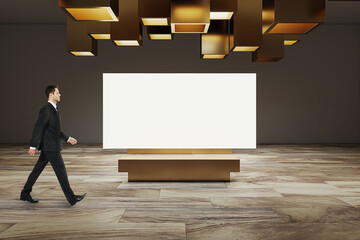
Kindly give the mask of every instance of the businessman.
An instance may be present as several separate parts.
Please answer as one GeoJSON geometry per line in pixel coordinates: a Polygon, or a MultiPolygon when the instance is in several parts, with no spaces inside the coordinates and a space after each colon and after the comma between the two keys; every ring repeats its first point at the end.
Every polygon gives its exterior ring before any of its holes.
{"type": "Polygon", "coordinates": [[[57,104],[60,100],[61,95],[57,86],[53,85],[49,85],[45,90],[46,97],[48,98],[48,102],[41,108],[39,115],[34,128],[30,144],[29,155],[35,156],[36,146],[39,144],[38,150],[41,150],[39,158],[28,178],[20,195],[20,200],[27,201],[31,203],[36,203],[39,201],[32,198],[30,194],[33,186],[39,176],[49,161],[51,164],[67,200],[72,206],[83,199],[86,195],[86,192],[82,195],[75,195],[70,186],[65,166],[61,155],[62,145],[61,138],[73,145],[77,143],[76,139],[68,136],[60,130],[60,116],[57,108],[57,104]]]}

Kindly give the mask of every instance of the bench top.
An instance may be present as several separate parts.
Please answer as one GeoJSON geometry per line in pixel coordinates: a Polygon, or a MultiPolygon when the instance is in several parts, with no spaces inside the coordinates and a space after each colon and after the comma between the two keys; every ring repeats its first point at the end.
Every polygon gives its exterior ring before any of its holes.
{"type": "Polygon", "coordinates": [[[127,155],[120,158],[119,161],[124,160],[150,160],[148,161],[155,160],[240,160],[239,157],[232,155],[143,155],[136,154],[132,155],[127,155]]]}

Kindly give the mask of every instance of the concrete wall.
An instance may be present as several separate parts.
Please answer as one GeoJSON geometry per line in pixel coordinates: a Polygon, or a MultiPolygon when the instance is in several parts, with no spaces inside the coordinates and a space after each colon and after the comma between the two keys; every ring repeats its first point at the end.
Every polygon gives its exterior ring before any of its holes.
{"type": "Polygon", "coordinates": [[[66,25],[24,24],[1,24],[0,29],[0,143],[28,143],[31,137],[32,130],[40,108],[46,101],[44,90],[48,84],[58,84],[62,95],[62,101],[58,104],[62,119],[62,129],[68,134],[77,138],[80,143],[102,143],[102,73],[163,72],[208,72],[257,73],[257,143],[360,143],[360,25],[323,25],[304,37],[300,43],[292,47],[286,47],[284,59],[277,63],[251,63],[251,53],[232,53],[224,60],[200,60],[200,35],[175,35],[174,41],[149,41],[145,39],[142,47],[115,47],[110,41],[99,41],[98,57],[76,58],[66,52],[66,25]]]}

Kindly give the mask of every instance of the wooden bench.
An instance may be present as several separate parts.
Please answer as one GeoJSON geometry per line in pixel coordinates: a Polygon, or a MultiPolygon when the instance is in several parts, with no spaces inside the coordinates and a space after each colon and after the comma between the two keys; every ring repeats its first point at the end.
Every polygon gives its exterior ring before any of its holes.
{"type": "Polygon", "coordinates": [[[230,172],[240,172],[240,160],[237,156],[221,155],[204,156],[184,155],[161,156],[137,155],[127,155],[118,160],[118,172],[128,172],[128,182],[135,181],[230,181],[230,172]]]}

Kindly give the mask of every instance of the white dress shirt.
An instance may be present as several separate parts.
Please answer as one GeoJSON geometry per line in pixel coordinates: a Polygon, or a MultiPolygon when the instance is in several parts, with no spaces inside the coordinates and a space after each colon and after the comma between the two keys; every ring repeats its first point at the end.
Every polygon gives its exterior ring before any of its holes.
{"type": "Polygon", "coordinates": [[[56,111],[57,109],[57,105],[51,101],[47,101],[55,108],[56,111]]]}

